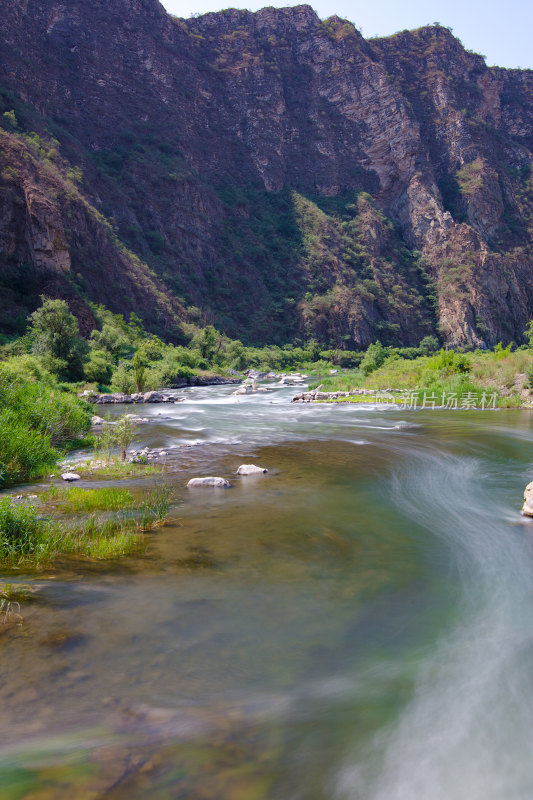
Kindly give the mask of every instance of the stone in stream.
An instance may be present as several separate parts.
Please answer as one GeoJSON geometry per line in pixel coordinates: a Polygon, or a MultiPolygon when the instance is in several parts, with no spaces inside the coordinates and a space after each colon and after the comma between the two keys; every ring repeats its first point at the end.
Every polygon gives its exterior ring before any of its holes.
{"type": "Polygon", "coordinates": [[[242,475],[263,474],[268,472],[268,468],[262,468],[258,466],[251,464],[243,464],[238,467],[237,474],[242,475]]]}
{"type": "Polygon", "coordinates": [[[533,517],[533,481],[526,486],[524,493],[524,502],[522,510],[522,515],[530,517],[533,517]]]}
{"type": "Polygon", "coordinates": [[[208,477],[190,479],[187,485],[190,488],[230,488],[231,484],[226,479],[219,477],[208,476],[208,477]]]}
{"type": "Polygon", "coordinates": [[[163,401],[164,397],[162,394],[156,391],[150,391],[143,394],[143,401],[146,403],[158,403],[163,401]]]}
{"type": "Polygon", "coordinates": [[[104,424],[104,419],[98,416],[94,415],[91,419],[91,425],[94,426],[100,425],[104,424]]]}
{"type": "Polygon", "coordinates": [[[69,472],[61,474],[61,478],[65,481],[70,482],[80,480],[80,476],[77,474],[72,472],[69,472]]]}
{"type": "Polygon", "coordinates": [[[251,384],[244,384],[231,394],[236,395],[245,395],[250,394],[253,392],[253,388],[251,384]]]}

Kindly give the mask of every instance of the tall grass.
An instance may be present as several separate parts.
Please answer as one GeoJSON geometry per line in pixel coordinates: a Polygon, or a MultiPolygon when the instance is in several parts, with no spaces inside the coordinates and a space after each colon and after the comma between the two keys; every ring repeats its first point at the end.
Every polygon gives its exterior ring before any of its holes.
{"type": "Polygon", "coordinates": [[[152,527],[163,522],[166,518],[171,504],[172,493],[168,487],[159,486],[154,488],[146,497],[141,504],[141,515],[142,523],[145,528],[152,527]]]}
{"type": "Polygon", "coordinates": [[[48,522],[42,520],[38,517],[35,506],[18,503],[7,497],[0,500],[0,560],[5,561],[17,561],[26,557],[39,560],[39,556],[44,553],[54,535],[48,522]]]}
{"type": "Polygon", "coordinates": [[[37,477],[54,465],[61,456],[60,448],[67,441],[77,437],[88,429],[90,424],[90,411],[87,405],[74,396],[62,391],[49,375],[29,370],[27,375],[21,371],[21,365],[15,359],[0,364],[0,485],[37,477]],[[36,373],[39,379],[33,378],[36,373]]]}
{"type": "Polygon", "coordinates": [[[106,487],[94,489],[84,489],[77,487],[71,487],[67,488],[52,486],[40,497],[43,502],[52,501],[60,512],[69,514],[95,511],[99,510],[106,511],[117,511],[134,507],[134,498],[130,490],[114,487],[106,487]]]}
{"type": "MultiPolygon", "coordinates": [[[[142,545],[142,533],[152,529],[164,522],[171,502],[170,490],[164,487],[157,487],[152,491],[141,495],[136,503],[131,493],[119,490],[114,494],[105,489],[99,490],[69,489],[65,493],[73,492],[74,496],[70,505],[61,492],[55,495],[63,503],[61,510],[106,508],[119,506],[120,502],[127,498],[129,507],[111,511],[111,517],[103,518],[97,514],[91,514],[73,522],[51,516],[45,517],[40,515],[37,505],[17,501],[8,496],[0,499],[0,564],[15,565],[23,563],[37,565],[47,563],[62,555],[79,555],[91,558],[115,558],[132,552],[142,545]],[[87,493],[85,497],[80,493],[87,493]]],[[[54,493],[46,492],[41,499],[49,502],[54,493]]]]}

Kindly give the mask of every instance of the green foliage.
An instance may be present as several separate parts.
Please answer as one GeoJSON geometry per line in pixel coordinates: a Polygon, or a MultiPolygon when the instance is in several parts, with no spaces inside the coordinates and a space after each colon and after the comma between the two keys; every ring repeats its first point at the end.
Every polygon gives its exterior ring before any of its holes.
{"type": "Polygon", "coordinates": [[[84,377],[83,366],[83,360],[88,348],[86,342],[80,338],[77,320],[70,311],[65,301],[61,300],[51,300],[42,296],[42,306],[31,315],[31,332],[33,339],[33,352],[41,356],[45,366],[60,379],[73,381],[80,380],[84,377]]]}
{"type": "Polygon", "coordinates": [[[115,511],[112,516],[104,519],[95,514],[71,522],[48,516],[42,517],[36,504],[16,501],[10,497],[0,498],[0,563],[17,565],[22,563],[36,565],[49,562],[60,555],[76,554],[92,558],[115,558],[132,552],[140,546],[142,532],[147,531],[164,522],[171,503],[171,492],[165,487],[158,487],[135,498],[126,490],[90,490],[74,487],[69,489],[51,490],[41,496],[40,501],[45,503],[45,507],[56,501],[60,510],[69,513],[79,513],[98,508],[115,511]],[[125,506],[131,513],[124,513],[125,506]],[[132,515],[136,510],[139,515],[132,515]]]}
{"type": "Polygon", "coordinates": [[[533,320],[531,320],[527,325],[524,334],[527,337],[529,345],[530,348],[533,349],[533,320]]]}
{"type": "Polygon", "coordinates": [[[70,487],[61,487],[51,486],[40,498],[41,502],[52,502],[57,509],[63,513],[74,514],[99,510],[104,511],[118,511],[134,507],[134,498],[130,490],[117,487],[106,487],[94,489],[86,489],[74,486],[70,487]]]}
{"type": "Polygon", "coordinates": [[[419,347],[421,355],[428,355],[436,351],[439,347],[439,341],[436,336],[431,336],[431,335],[423,338],[420,343],[419,347]]]}
{"type": "Polygon", "coordinates": [[[369,345],[369,346],[361,362],[360,367],[363,373],[367,376],[380,367],[384,362],[387,356],[387,352],[386,350],[379,341],[369,345]]]}
{"type": "Polygon", "coordinates": [[[455,374],[467,374],[470,370],[470,361],[467,355],[458,353],[452,349],[448,350],[442,348],[439,353],[431,358],[428,362],[428,368],[450,375],[455,374]]]}
{"type": "Polygon", "coordinates": [[[110,383],[112,375],[112,365],[109,360],[109,355],[105,351],[92,349],[90,352],[88,361],[84,365],[85,376],[88,381],[102,385],[106,385],[110,383]]]}
{"type": "Polygon", "coordinates": [[[10,110],[3,113],[3,120],[6,125],[10,128],[17,129],[18,127],[18,122],[15,113],[13,109],[10,110]]]}
{"type": "Polygon", "coordinates": [[[135,352],[132,361],[132,367],[133,377],[137,391],[140,392],[144,391],[146,373],[145,369],[146,365],[146,361],[139,350],[135,352]]]}
{"type": "Polygon", "coordinates": [[[501,360],[507,358],[510,354],[512,349],[513,343],[510,343],[504,348],[501,341],[496,344],[494,348],[494,356],[496,360],[501,360]]]}
{"type": "MultiPolygon", "coordinates": [[[[362,371],[346,372],[320,380],[327,391],[351,391],[357,387],[375,390],[387,389],[429,391],[438,394],[454,392],[458,395],[473,391],[479,399],[484,394],[490,397],[495,390],[498,395],[497,406],[502,407],[519,407],[522,401],[520,393],[524,372],[533,388],[533,367],[530,349],[518,349],[511,353],[512,345],[505,348],[497,345],[493,351],[474,351],[468,355],[450,350],[441,349],[436,355],[405,358],[405,349],[386,349],[387,357],[381,367],[366,375],[362,371]]],[[[313,388],[318,385],[317,381],[309,385],[313,388]]]]}
{"type": "Polygon", "coordinates": [[[0,413],[0,485],[37,477],[55,464],[60,455],[57,449],[52,446],[50,438],[38,430],[29,429],[25,419],[13,409],[2,409],[0,413]]]}
{"type": "Polygon", "coordinates": [[[475,160],[465,165],[457,171],[456,176],[459,188],[462,194],[466,196],[470,196],[483,187],[483,180],[484,162],[482,158],[478,157],[475,160]]]}
{"type": "Polygon", "coordinates": [[[247,361],[245,348],[243,344],[240,340],[233,340],[228,346],[226,350],[226,357],[228,366],[235,370],[240,371],[245,369],[247,365],[247,361]]]}
{"type": "Polygon", "coordinates": [[[114,439],[121,452],[122,461],[125,461],[128,448],[134,440],[136,431],[136,424],[127,416],[122,416],[113,428],[113,433],[114,439]]]}
{"type": "Polygon", "coordinates": [[[0,561],[16,561],[25,556],[32,556],[38,558],[44,549],[44,544],[49,527],[47,523],[39,519],[35,506],[16,502],[11,497],[0,498],[0,561]]]}
{"type": "Polygon", "coordinates": [[[111,387],[112,391],[121,392],[126,394],[130,394],[136,390],[134,377],[131,369],[131,365],[121,362],[113,372],[111,383],[111,387]]]}
{"type": "Polygon", "coordinates": [[[60,453],[58,449],[69,440],[76,438],[90,427],[90,413],[87,405],[74,396],[62,391],[54,382],[49,373],[36,371],[41,380],[36,380],[28,373],[24,374],[22,363],[31,364],[32,358],[14,359],[0,364],[0,485],[39,476],[56,463],[60,453]]]}
{"type": "Polygon", "coordinates": [[[103,454],[108,460],[113,449],[117,447],[120,449],[121,457],[122,461],[125,461],[128,448],[134,440],[136,431],[136,425],[126,414],[118,419],[114,424],[110,423],[104,426],[95,439],[95,452],[103,454]]]}
{"type": "Polygon", "coordinates": [[[91,334],[91,346],[98,350],[106,352],[111,359],[113,363],[117,363],[118,359],[130,355],[133,349],[133,345],[125,333],[124,328],[106,321],[103,325],[101,330],[93,330],[91,334]]]}
{"type": "Polygon", "coordinates": [[[220,336],[213,326],[207,326],[193,339],[193,345],[200,351],[201,357],[211,364],[217,350],[217,346],[219,342],[220,336]]]}

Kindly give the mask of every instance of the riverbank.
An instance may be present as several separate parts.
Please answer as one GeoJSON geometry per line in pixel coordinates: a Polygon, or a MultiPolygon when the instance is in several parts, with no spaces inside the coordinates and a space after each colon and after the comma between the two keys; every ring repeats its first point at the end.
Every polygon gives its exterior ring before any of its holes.
{"type": "Polygon", "coordinates": [[[533,350],[523,349],[512,352],[508,349],[496,348],[493,352],[477,351],[467,354],[442,350],[435,355],[408,359],[393,357],[385,358],[381,365],[366,371],[361,369],[338,372],[310,385],[309,391],[296,396],[295,402],[367,402],[374,398],[376,402],[395,402],[401,398],[400,406],[412,408],[428,407],[435,408],[533,408],[533,350]]]}
{"type": "Polygon", "coordinates": [[[112,559],[132,553],[141,547],[143,534],[162,524],[165,520],[170,503],[170,492],[163,486],[135,493],[128,489],[64,487],[51,486],[43,492],[30,498],[7,496],[0,499],[0,563],[3,568],[15,567],[38,568],[48,565],[60,557],[81,556],[93,559],[112,559]]]}

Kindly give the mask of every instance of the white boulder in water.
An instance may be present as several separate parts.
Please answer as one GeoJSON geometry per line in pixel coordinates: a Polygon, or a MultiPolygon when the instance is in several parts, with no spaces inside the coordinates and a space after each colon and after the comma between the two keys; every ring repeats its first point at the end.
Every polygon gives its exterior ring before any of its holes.
{"type": "Polygon", "coordinates": [[[237,473],[239,475],[250,475],[254,474],[267,473],[268,469],[257,466],[253,464],[244,464],[239,466],[237,473]]]}
{"type": "Polygon", "coordinates": [[[209,477],[196,478],[190,479],[187,485],[190,488],[230,488],[231,484],[226,479],[219,477],[207,476],[209,477]]]}
{"type": "Polygon", "coordinates": [[[244,384],[241,386],[235,391],[232,394],[237,396],[251,394],[253,391],[253,386],[250,384],[244,384]]]}
{"type": "Polygon", "coordinates": [[[72,472],[69,472],[61,474],[61,477],[64,481],[71,482],[75,481],[80,480],[80,476],[77,474],[72,472]]]}
{"type": "Polygon", "coordinates": [[[522,510],[522,514],[525,516],[533,517],[533,481],[526,486],[524,493],[524,502],[522,510]]]}

